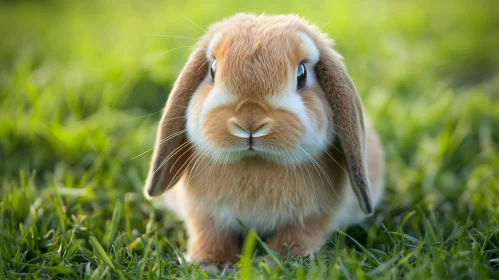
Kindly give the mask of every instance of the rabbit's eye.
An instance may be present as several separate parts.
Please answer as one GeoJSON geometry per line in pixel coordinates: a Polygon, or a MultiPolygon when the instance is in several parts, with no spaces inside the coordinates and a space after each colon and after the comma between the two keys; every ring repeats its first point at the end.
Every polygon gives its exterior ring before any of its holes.
{"type": "Polygon", "coordinates": [[[210,71],[211,76],[214,80],[216,72],[217,62],[218,61],[214,60],[211,65],[210,70],[210,71]]]}
{"type": "Polygon", "coordinates": [[[307,73],[305,65],[302,63],[301,63],[297,66],[296,73],[297,85],[297,89],[301,89],[301,88],[305,87],[305,86],[307,82],[307,73]]]}

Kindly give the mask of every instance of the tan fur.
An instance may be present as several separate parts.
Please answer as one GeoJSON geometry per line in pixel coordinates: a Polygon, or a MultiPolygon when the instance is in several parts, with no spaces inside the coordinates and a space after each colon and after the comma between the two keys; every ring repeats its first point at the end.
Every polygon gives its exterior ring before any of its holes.
{"type": "Polygon", "coordinates": [[[268,242],[269,247],[281,255],[286,255],[286,249],[285,245],[288,245],[290,256],[303,256],[312,253],[311,249],[318,248],[325,242],[327,236],[324,233],[329,231],[331,223],[330,217],[326,215],[322,215],[315,217],[310,217],[301,224],[291,224],[284,227],[270,238],[268,242]]]}
{"type": "Polygon", "coordinates": [[[212,265],[223,266],[233,264],[237,261],[237,255],[239,252],[239,241],[235,235],[228,231],[220,230],[213,226],[213,220],[203,215],[191,215],[187,221],[186,224],[190,234],[188,248],[189,246],[189,253],[188,258],[196,261],[200,265],[212,265]]]}
{"type": "Polygon", "coordinates": [[[168,100],[158,131],[157,144],[145,189],[146,196],[157,196],[174,184],[172,189],[165,194],[165,200],[185,220],[189,235],[188,254],[192,261],[207,266],[218,266],[236,263],[240,245],[237,238],[243,231],[238,221],[268,237],[269,246],[281,254],[285,253],[282,245],[289,244],[292,255],[304,255],[321,246],[331,232],[336,228],[359,222],[367,216],[380,201],[383,188],[383,152],[375,132],[364,118],[362,104],[338,54],[331,49],[331,40],[297,16],[259,16],[239,14],[212,26],[202,39],[177,81],[168,100]],[[303,104],[306,116],[310,121],[307,127],[303,122],[305,116],[299,116],[293,111],[277,105],[287,92],[286,81],[294,76],[295,67],[306,58],[307,52],[296,34],[306,34],[319,50],[320,58],[313,69],[318,83],[292,95],[303,104]],[[308,131],[323,131],[328,146],[315,154],[299,145],[305,141],[313,141],[303,135],[308,131]],[[248,139],[231,133],[231,125],[249,132],[254,131],[264,124],[268,131],[252,140],[256,151],[241,149],[248,145],[248,139]],[[207,59],[218,61],[214,82],[209,75],[207,59]],[[188,105],[190,129],[199,127],[199,131],[182,132],[186,127],[185,113],[188,105]],[[308,154],[306,160],[292,157],[298,152],[308,154]],[[211,46],[210,42],[215,34],[221,34],[219,40],[211,46]],[[217,105],[207,111],[203,109],[210,101],[217,105]],[[179,136],[162,143],[163,139],[175,133],[179,136]]]}

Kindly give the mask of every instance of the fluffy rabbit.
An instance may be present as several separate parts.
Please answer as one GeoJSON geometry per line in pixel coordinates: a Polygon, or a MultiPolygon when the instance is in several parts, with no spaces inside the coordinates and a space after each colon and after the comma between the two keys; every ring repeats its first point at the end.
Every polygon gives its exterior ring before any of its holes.
{"type": "Polygon", "coordinates": [[[291,255],[300,256],[305,255],[320,247],[335,229],[359,222],[371,213],[382,197],[384,167],[382,147],[372,127],[364,117],[361,101],[339,55],[332,48],[332,41],[315,27],[295,15],[275,16],[239,14],[211,26],[205,36],[201,38],[170,93],[157,133],[156,145],[144,191],[148,198],[160,196],[162,201],[185,221],[189,237],[187,258],[206,269],[215,269],[237,262],[243,230],[238,220],[264,237],[270,248],[281,254],[285,253],[285,244],[289,246],[291,255]]]}

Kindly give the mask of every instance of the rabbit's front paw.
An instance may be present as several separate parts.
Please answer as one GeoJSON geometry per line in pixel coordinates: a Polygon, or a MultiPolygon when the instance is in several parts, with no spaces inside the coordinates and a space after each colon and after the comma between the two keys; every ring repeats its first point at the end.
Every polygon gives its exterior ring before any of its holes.
{"type": "Polygon", "coordinates": [[[239,261],[238,256],[239,244],[236,238],[230,237],[221,238],[221,236],[213,236],[213,238],[208,238],[208,235],[192,241],[189,247],[189,251],[188,258],[190,262],[197,264],[199,268],[207,272],[216,273],[224,273],[233,270],[235,265],[239,261]]]}
{"type": "Polygon", "coordinates": [[[229,273],[233,271],[235,267],[235,264],[231,263],[221,263],[205,262],[201,262],[197,264],[199,268],[209,273],[221,274],[225,274],[229,273]]]}

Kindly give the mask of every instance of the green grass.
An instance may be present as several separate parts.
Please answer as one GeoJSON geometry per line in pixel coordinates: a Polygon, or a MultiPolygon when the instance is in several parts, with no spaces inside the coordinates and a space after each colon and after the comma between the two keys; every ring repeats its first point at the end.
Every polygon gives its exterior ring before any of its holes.
{"type": "Polygon", "coordinates": [[[194,1],[127,1],[7,1],[0,4],[0,279],[39,278],[65,279],[172,278],[310,279],[327,278],[358,279],[386,278],[486,279],[499,277],[499,8],[498,1],[337,1],[329,3],[319,1],[283,2],[261,1],[194,1]],[[130,160],[153,145],[160,111],[174,80],[186,60],[194,40],[154,36],[160,34],[199,37],[202,33],[188,18],[203,27],[239,11],[278,13],[299,13],[328,32],[333,37],[381,137],[386,151],[386,195],[380,209],[364,224],[335,234],[316,256],[309,258],[278,258],[250,255],[254,246],[265,249],[258,240],[248,240],[239,270],[222,276],[211,275],[179,261],[186,245],[186,234],[182,225],[167,212],[156,210],[141,195],[151,153],[130,160]]]}

